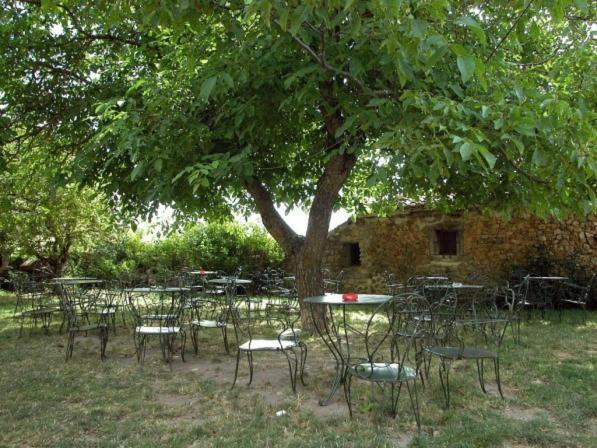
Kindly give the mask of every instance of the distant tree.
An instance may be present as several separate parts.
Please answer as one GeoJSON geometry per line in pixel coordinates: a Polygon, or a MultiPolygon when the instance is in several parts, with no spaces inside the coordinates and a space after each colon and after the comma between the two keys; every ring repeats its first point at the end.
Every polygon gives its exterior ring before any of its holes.
{"type": "Polygon", "coordinates": [[[0,231],[3,256],[3,261],[11,256],[34,257],[44,263],[54,275],[61,275],[65,268],[73,247],[85,248],[97,243],[98,239],[109,233],[114,223],[104,195],[89,187],[81,188],[70,183],[64,183],[60,171],[60,166],[39,149],[32,149],[15,156],[0,174],[0,231]]]}
{"type": "Polygon", "coordinates": [[[590,36],[594,25],[593,11],[585,1],[561,0],[429,1],[167,0],[158,2],[29,0],[8,2],[0,15],[0,83],[4,141],[58,136],[76,150],[79,173],[85,181],[97,181],[128,207],[150,214],[161,203],[174,206],[179,211],[221,216],[233,210],[258,210],[267,229],[296,263],[297,284],[300,298],[322,293],[322,258],[332,210],[339,205],[355,212],[386,212],[407,201],[424,201],[431,206],[501,210],[507,213],[522,209],[542,214],[589,213],[596,209],[595,100],[595,46],[590,36]],[[276,211],[276,204],[309,209],[307,235],[297,235],[276,211]]]}

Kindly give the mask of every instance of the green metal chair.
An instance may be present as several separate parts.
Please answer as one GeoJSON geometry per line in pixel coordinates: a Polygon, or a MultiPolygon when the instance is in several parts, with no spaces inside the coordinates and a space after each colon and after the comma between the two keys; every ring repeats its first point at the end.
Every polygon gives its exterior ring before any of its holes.
{"type": "Polygon", "coordinates": [[[100,343],[100,357],[102,361],[106,358],[106,349],[108,341],[108,325],[100,322],[90,322],[88,313],[85,307],[88,303],[88,300],[83,293],[73,288],[64,288],[60,300],[60,306],[65,318],[67,338],[65,362],[72,358],[76,336],[82,334],[86,335],[90,332],[97,332],[100,343]]]}
{"type": "Polygon", "coordinates": [[[421,427],[417,388],[417,380],[421,374],[417,366],[416,342],[421,334],[420,331],[426,320],[420,317],[425,315],[425,310],[415,303],[417,296],[410,294],[402,294],[377,307],[368,322],[363,337],[365,357],[352,356],[348,363],[344,391],[350,417],[353,417],[352,404],[352,384],[354,379],[377,384],[383,390],[389,388],[391,397],[391,413],[394,418],[397,414],[397,408],[402,387],[406,385],[412,409],[419,431],[421,427]]]}
{"type": "Polygon", "coordinates": [[[235,386],[238,376],[239,365],[241,356],[246,354],[249,366],[249,380],[248,385],[252,384],[254,369],[254,354],[258,352],[264,353],[268,352],[284,354],[287,360],[292,391],[296,392],[297,377],[299,378],[304,386],[304,367],[306,362],[307,348],[303,341],[301,341],[299,332],[295,330],[295,325],[300,316],[294,313],[281,312],[275,316],[269,316],[269,320],[275,320],[281,327],[273,338],[271,334],[271,329],[268,325],[264,314],[252,311],[252,302],[240,301],[231,306],[231,314],[235,337],[238,345],[235,371],[232,388],[235,386]]]}
{"type": "Polygon", "coordinates": [[[493,361],[499,395],[503,398],[500,376],[500,351],[505,331],[509,322],[507,318],[483,318],[471,319],[469,314],[462,315],[454,314],[441,314],[437,313],[432,316],[434,332],[433,342],[424,349],[432,356],[439,359],[439,376],[447,408],[450,404],[450,394],[449,375],[452,362],[459,360],[470,360],[476,362],[479,383],[482,390],[486,394],[484,374],[484,360],[493,361]]]}

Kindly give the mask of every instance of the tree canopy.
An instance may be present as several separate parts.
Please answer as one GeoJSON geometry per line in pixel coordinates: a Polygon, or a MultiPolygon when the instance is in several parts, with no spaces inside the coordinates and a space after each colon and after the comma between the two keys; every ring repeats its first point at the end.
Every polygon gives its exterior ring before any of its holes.
{"type": "Polygon", "coordinates": [[[136,210],[150,211],[162,203],[205,216],[226,214],[231,210],[259,210],[266,227],[286,251],[314,261],[321,253],[333,207],[341,206],[358,213],[388,211],[413,200],[436,207],[489,209],[510,212],[522,209],[541,214],[590,213],[596,209],[595,80],[594,10],[583,0],[410,1],[406,0],[205,0],[145,2],[32,1],[8,1],[0,16],[0,96],[3,141],[17,143],[26,138],[55,138],[55,151],[71,153],[76,175],[117,194],[112,198],[136,210]],[[286,225],[273,206],[280,203],[310,208],[309,226],[304,240],[286,225]]]}
{"type": "Polygon", "coordinates": [[[85,250],[96,244],[109,234],[116,222],[109,209],[105,197],[99,192],[89,187],[83,188],[66,180],[59,165],[41,148],[30,148],[25,152],[15,153],[0,174],[0,183],[2,187],[0,194],[0,250],[4,258],[15,257],[34,257],[44,263],[55,274],[61,275],[73,249],[85,250]]]}

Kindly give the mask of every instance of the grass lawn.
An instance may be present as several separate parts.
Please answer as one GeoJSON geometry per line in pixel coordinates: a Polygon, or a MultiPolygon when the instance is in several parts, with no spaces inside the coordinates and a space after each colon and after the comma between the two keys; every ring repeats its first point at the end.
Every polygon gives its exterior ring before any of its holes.
{"type": "Polygon", "coordinates": [[[388,417],[369,385],[356,382],[353,391],[355,417],[350,420],[341,390],[329,406],[321,407],[316,403],[328,389],[333,373],[329,354],[317,337],[308,338],[309,354],[306,370],[306,387],[299,385],[297,395],[291,392],[285,358],[277,354],[255,354],[255,378],[252,387],[246,387],[248,366],[243,359],[237,387],[230,391],[236,356],[224,353],[219,331],[201,334],[199,355],[193,355],[190,341],[187,345],[187,363],[175,356],[172,371],[163,363],[157,340],[148,349],[145,364],[141,368],[136,361],[130,328],[119,328],[116,335],[111,334],[105,363],[99,360],[99,343],[96,335],[77,338],[73,358],[64,363],[66,336],[58,334],[58,324],[54,323],[49,336],[38,329],[18,337],[18,324],[12,317],[14,297],[0,294],[0,447],[65,447],[95,446],[118,447],[299,447],[380,447],[405,446],[428,447],[597,447],[597,312],[590,313],[587,324],[582,323],[581,313],[567,312],[560,324],[556,316],[523,324],[521,344],[515,345],[508,331],[502,353],[502,382],[506,399],[499,398],[492,371],[487,371],[488,395],[479,389],[474,362],[456,362],[451,373],[452,404],[449,410],[444,409],[436,362],[432,367],[429,386],[419,392],[423,433],[418,437],[406,391],[401,398],[400,413],[396,420],[388,417]],[[278,410],[287,410],[287,416],[276,417],[278,410]]]}

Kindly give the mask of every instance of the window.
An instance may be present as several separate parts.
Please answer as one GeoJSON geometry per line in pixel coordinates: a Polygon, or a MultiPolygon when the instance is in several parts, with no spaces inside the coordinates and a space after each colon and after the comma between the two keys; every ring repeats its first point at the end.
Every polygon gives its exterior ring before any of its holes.
{"type": "Polygon", "coordinates": [[[345,266],[361,266],[361,255],[359,243],[344,243],[345,261],[345,266]]]}
{"type": "Polygon", "coordinates": [[[438,246],[438,255],[447,255],[454,256],[458,254],[458,230],[436,230],[436,235],[438,246]]]}
{"type": "Polygon", "coordinates": [[[429,233],[431,253],[432,256],[449,257],[459,256],[463,255],[463,233],[462,229],[452,227],[450,228],[441,227],[439,228],[432,228],[429,233]]]}

